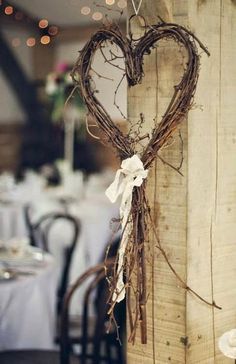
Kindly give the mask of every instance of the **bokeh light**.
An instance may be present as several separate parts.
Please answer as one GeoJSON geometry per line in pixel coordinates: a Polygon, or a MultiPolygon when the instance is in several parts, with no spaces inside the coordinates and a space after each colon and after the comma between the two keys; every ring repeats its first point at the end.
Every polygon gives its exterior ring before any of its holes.
{"type": "Polygon", "coordinates": [[[12,46],[15,47],[19,47],[21,43],[21,40],[18,38],[13,38],[11,44],[12,42],[12,46]]]}
{"type": "Polygon", "coordinates": [[[98,21],[102,19],[103,17],[102,13],[100,12],[94,12],[92,16],[92,19],[96,21],[98,21]]]}
{"type": "Polygon", "coordinates": [[[14,11],[12,6],[7,6],[4,11],[6,15],[10,15],[13,14],[13,10],[14,11]]]}
{"type": "Polygon", "coordinates": [[[48,25],[48,20],[46,19],[41,19],[39,22],[39,27],[43,29],[47,27],[48,25]]]}
{"type": "Polygon", "coordinates": [[[49,44],[51,40],[50,36],[46,35],[45,35],[43,36],[42,36],[40,40],[41,44],[45,45],[49,44]]]}
{"type": "Polygon", "coordinates": [[[115,0],[106,0],[106,4],[109,5],[113,5],[115,2],[115,0]]]}
{"type": "Polygon", "coordinates": [[[31,37],[27,39],[26,43],[28,47],[32,47],[35,46],[36,42],[36,39],[33,37],[31,37]]]}
{"type": "Polygon", "coordinates": [[[48,32],[51,36],[55,36],[58,32],[58,27],[56,26],[50,26],[48,30],[48,32]]]}
{"type": "Polygon", "coordinates": [[[127,7],[127,1],[125,0],[119,0],[117,4],[119,8],[123,9],[127,7]]]}
{"type": "Polygon", "coordinates": [[[91,11],[91,9],[87,6],[85,6],[81,8],[81,14],[84,15],[89,15],[91,11]]]}

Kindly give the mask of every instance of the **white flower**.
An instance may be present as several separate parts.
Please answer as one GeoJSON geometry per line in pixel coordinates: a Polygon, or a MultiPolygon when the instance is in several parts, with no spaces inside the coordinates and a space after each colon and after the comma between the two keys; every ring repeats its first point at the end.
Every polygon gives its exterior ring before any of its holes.
{"type": "Polygon", "coordinates": [[[57,85],[54,80],[49,80],[46,84],[45,90],[48,95],[52,95],[56,92],[57,88],[57,85]]]}
{"type": "Polygon", "coordinates": [[[55,83],[56,77],[57,76],[53,73],[51,73],[47,76],[47,80],[45,90],[48,95],[53,95],[56,91],[58,87],[56,81],[55,83]]]}
{"type": "Polygon", "coordinates": [[[232,359],[236,359],[236,329],[232,329],[232,330],[225,332],[219,339],[218,343],[220,351],[227,357],[232,359]]]}

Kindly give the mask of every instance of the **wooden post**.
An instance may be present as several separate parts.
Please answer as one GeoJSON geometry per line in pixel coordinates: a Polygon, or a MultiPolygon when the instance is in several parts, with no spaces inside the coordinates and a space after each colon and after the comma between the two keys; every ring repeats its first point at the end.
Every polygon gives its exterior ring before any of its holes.
{"type": "MultiPolygon", "coordinates": [[[[164,364],[168,363],[183,364],[229,364],[234,361],[225,357],[218,351],[218,338],[226,331],[236,327],[236,132],[236,73],[235,69],[236,57],[235,41],[236,37],[236,2],[232,0],[197,0],[193,1],[177,0],[144,0],[139,14],[144,16],[149,25],[158,21],[158,15],[166,21],[172,21],[189,27],[209,49],[211,56],[202,55],[200,74],[194,106],[180,130],[180,136],[177,131],[169,145],[161,152],[161,158],[176,167],[183,160],[181,171],[184,177],[158,159],[149,174],[148,198],[161,242],[177,272],[191,287],[207,300],[215,300],[222,310],[213,309],[183,290],[156,248],[155,239],[151,231],[147,245],[151,251],[147,267],[149,296],[147,306],[148,328],[148,345],[140,345],[140,337],[137,336],[135,345],[128,344],[127,352],[128,364],[164,364]]],[[[156,121],[160,120],[171,96],[174,84],[178,83],[183,67],[183,55],[176,45],[162,41],[157,49],[153,50],[151,55],[145,58],[145,76],[141,85],[129,90],[128,101],[128,110],[129,118],[138,120],[140,112],[145,115],[145,128],[151,129],[156,121]]],[[[129,15],[133,13],[132,5],[129,1],[129,15]]],[[[142,32],[136,22],[135,31],[142,32]]]]}

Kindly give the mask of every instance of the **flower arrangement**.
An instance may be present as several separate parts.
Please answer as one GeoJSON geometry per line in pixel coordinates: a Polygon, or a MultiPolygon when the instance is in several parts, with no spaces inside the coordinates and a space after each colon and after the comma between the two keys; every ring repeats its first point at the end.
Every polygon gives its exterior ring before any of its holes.
{"type": "MultiPolygon", "coordinates": [[[[69,64],[65,63],[59,63],[56,67],[54,72],[52,72],[47,76],[46,83],[45,92],[49,97],[52,103],[52,112],[51,116],[53,121],[56,122],[63,120],[64,111],[66,102],[74,87],[72,79],[70,75],[72,68],[69,64]]],[[[81,113],[84,109],[83,102],[77,91],[70,100],[70,105],[74,107],[74,109],[81,113]]]]}
{"type": "Polygon", "coordinates": [[[72,67],[66,63],[59,63],[56,67],[54,72],[48,74],[46,81],[45,91],[52,103],[52,108],[51,117],[53,122],[62,122],[64,127],[64,159],[68,165],[70,170],[73,170],[74,156],[74,142],[75,130],[77,135],[77,140],[83,141],[85,138],[86,132],[85,122],[83,122],[85,118],[85,106],[78,92],[73,93],[74,87],[71,76],[72,67]]]}

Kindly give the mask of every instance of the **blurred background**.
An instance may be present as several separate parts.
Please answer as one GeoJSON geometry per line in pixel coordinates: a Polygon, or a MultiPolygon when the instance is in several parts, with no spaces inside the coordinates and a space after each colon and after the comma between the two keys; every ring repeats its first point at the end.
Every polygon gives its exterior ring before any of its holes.
{"type": "MultiPolygon", "coordinates": [[[[87,111],[78,91],[73,92],[74,87],[70,74],[82,48],[94,33],[104,24],[117,23],[122,31],[126,32],[126,0],[15,0],[9,1],[0,0],[0,202],[0,363],[57,363],[60,355],[62,363],[67,363],[68,356],[75,355],[82,360],[89,359],[91,363],[124,363],[124,349],[119,342],[124,341],[125,313],[125,302],[119,305],[115,322],[109,324],[109,288],[104,269],[104,260],[109,259],[107,274],[111,273],[120,239],[119,203],[112,204],[105,195],[105,190],[112,182],[119,163],[114,152],[101,142],[102,136],[91,115],[87,115],[87,111]],[[71,289],[75,292],[72,299],[68,301],[71,289]]],[[[123,129],[126,115],[126,83],[124,79],[124,65],[118,49],[113,44],[103,44],[102,52],[98,51],[92,63],[91,86],[97,97],[115,122],[123,129]]]]}
{"type": "MultiPolygon", "coordinates": [[[[79,54],[79,51],[94,32],[101,27],[102,22],[117,21],[125,30],[125,22],[126,0],[115,1],[111,0],[94,2],[89,0],[60,0],[56,1],[14,0],[10,3],[2,0],[0,7],[0,87],[1,92],[0,105],[1,110],[0,119],[0,152],[2,157],[0,161],[0,171],[13,171],[19,176],[23,170],[31,168],[36,170],[45,164],[50,164],[65,157],[65,114],[63,117],[63,106],[72,88],[70,76],[70,72],[79,54]]],[[[74,111],[66,113],[68,119],[75,118],[74,158],[73,165],[76,169],[80,168],[89,172],[98,171],[106,165],[113,165],[112,154],[103,153],[100,144],[86,136],[84,119],[87,112],[77,94],[74,104],[74,111]]],[[[96,85],[99,89],[99,96],[113,119],[118,121],[122,118],[117,108],[113,108],[114,98],[109,87],[97,77],[96,85]]],[[[112,73],[113,84],[119,81],[120,73],[116,68],[104,71],[104,60],[98,55],[95,62],[97,72],[105,72],[107,78],[112,73]]],[[[125,85],[121,86],[120,90],[122,110],[126,111],[126,90],[125,85]]]]}

